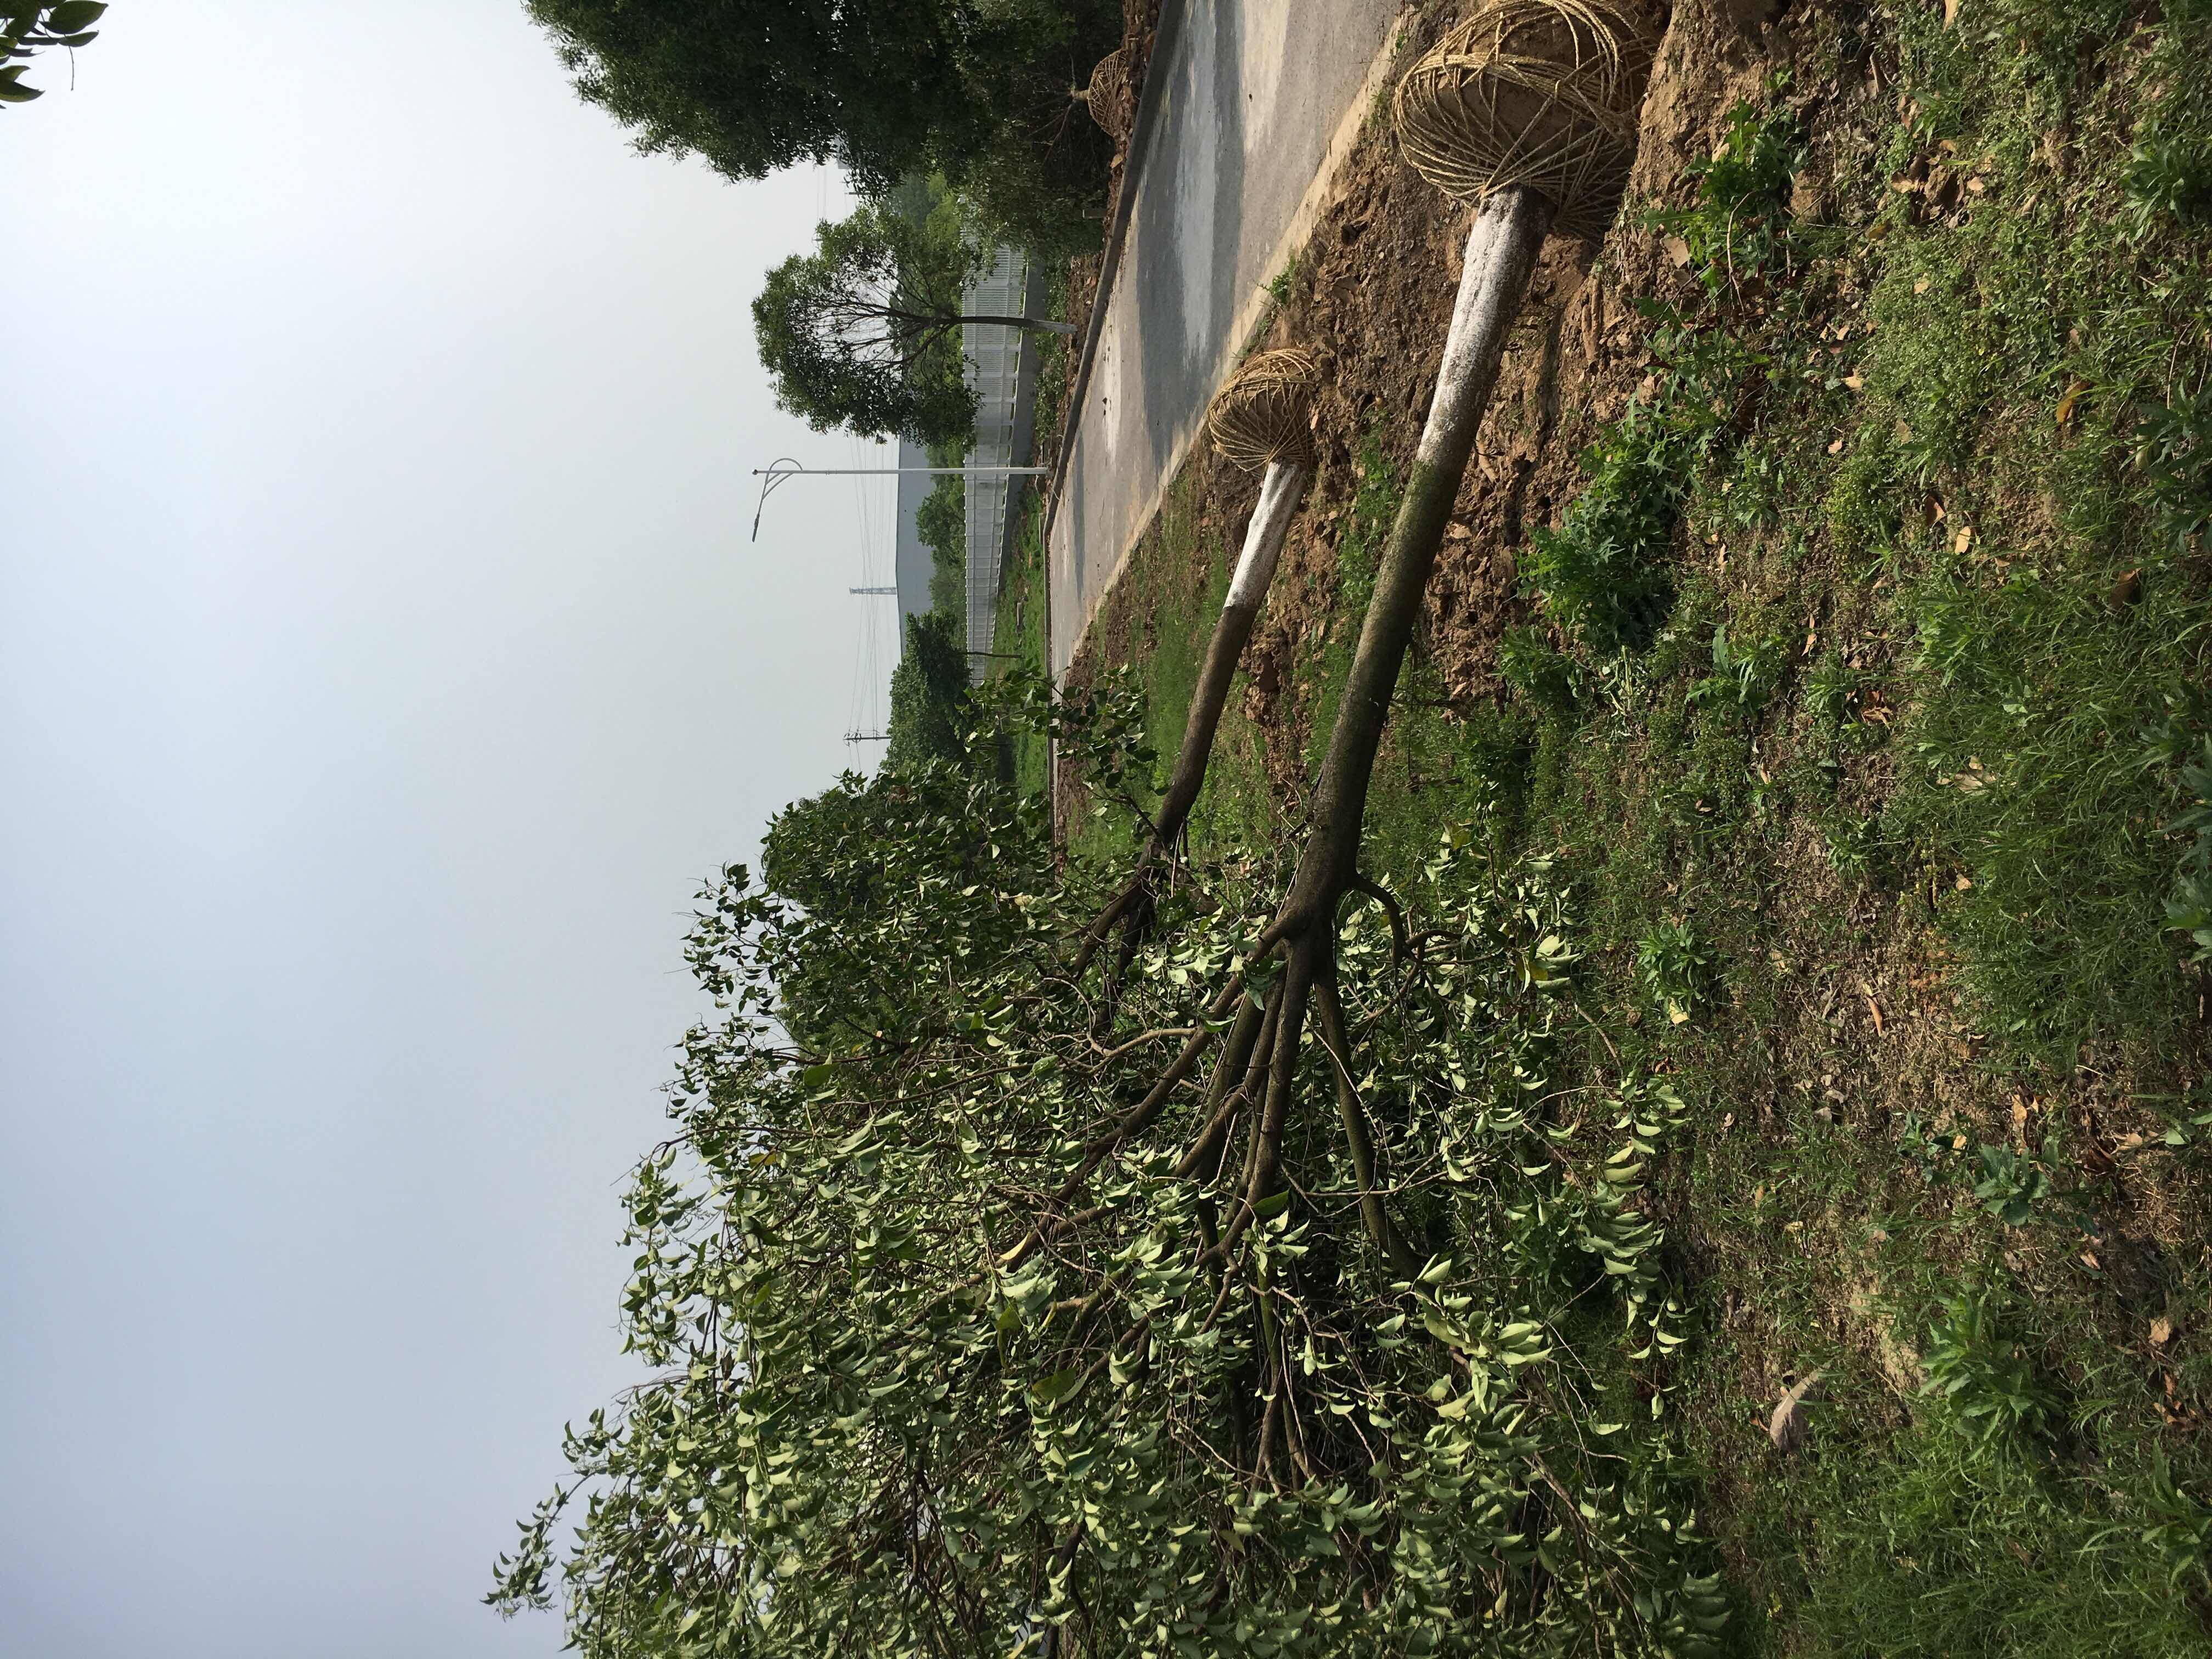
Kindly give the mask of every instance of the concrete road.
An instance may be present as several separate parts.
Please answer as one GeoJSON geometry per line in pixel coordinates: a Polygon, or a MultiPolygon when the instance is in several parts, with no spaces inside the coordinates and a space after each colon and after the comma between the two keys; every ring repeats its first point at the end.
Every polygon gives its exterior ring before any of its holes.
{"type": "Polygon", "coordinates": [[[1188,0],[1171,39],[1163,39],[1149,72],[1159,83],[1158,123],[1138,162],[1127,233],[1085,396],[1077,411],[1069,463],[1048,537],[1054,673],[1063,671],[1122,561],[1146,526],[1201,424],[1207,404],[1268,302],[1265,287],[1304,238],[1325,197],[1327,178],[1350,148],[1390,54],[1401,9],[1398,0],[1188,0]]]}

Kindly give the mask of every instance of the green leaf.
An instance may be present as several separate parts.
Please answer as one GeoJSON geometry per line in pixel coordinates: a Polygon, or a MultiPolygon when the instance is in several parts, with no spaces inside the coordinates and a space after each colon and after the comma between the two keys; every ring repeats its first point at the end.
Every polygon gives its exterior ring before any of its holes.
{"type": "Polygon", "coordinates": [[[105,0],[62,0],[62,3],[53,5],[46,14],[45,27],[56,34],[74,34],[88,28],[103,15],[107,8],[105,0]]]}
{"type": "Polygon", "coordinates": [[[1030,1392],[1040,1405],[1049,1407],[1067,1395],[1073,1389],[1081,1375],[1074,1368],[1064,1368],[1032,1384],[1030,1392]]]}

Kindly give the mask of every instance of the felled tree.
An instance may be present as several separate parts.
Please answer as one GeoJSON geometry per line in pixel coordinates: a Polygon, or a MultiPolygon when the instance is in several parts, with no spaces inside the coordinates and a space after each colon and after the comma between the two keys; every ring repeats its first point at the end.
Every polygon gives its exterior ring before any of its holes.
{"type": "Polygon", "coordinates": [[[734,869],[702,913],[692,957],[726,1018],[692,1036],[675,1096],[680,1140],[642,1170],[633,1199],[632,1340],[659,1376],[571,1443],[576,1476],[529,1524],[494,1597],[507,1608],[551,1599],[556,1516],[588,1486],[580,1541],[562,1565],[573,1636],[586,1653],[1694,1654],[1722,1622],[1656,1428],[1675,1332],[1655,1261],[1659,1231],[1630,1199],[1680,1106],[1662,1085],[1629,1076],[1560,1086],[1552,1037],[1558,999],[1572,994],[1573,916],[1544,866],[1492,864],[1480,831],[1449,841],[1413,891],[1339,920],[1358,881],[1359,823],[1389,697],[1510,325],[1547,224],[1602,219],[1577,190],[1624,173],[1651,41],[1637,19],[1572,0],[1507,0],[1446,38],[1398,106],[1410,153],[1437,104],[1495,145],[1437,392],[1329,744],[1311,827],[1287,872],[1261,858],[1187,866],[1097,1030],[1099,980],[1070,956],[1109,890],[1053,863],[1035,808],[984,790],[874,814],[796,863],[818,896],[756,889],[734,869]]]}
{"type": "Polygon", "coordinates": [[[1073,333],[1073,325],[1017,314],[965,313],[962,295],[978,267],[977,254],[952,231],[912,222],[885,205],[864,202],[847,220],[819,226],[815,252],[793,256],[770,272],[753,306],[757,344],[782,406],[823,431],[840,425],[865,434],[905,435],[922,443],[963,443],[973,431],[974,397],[961,378],[960,330],[965,323],[996,324],[1036,331],[1073,333]]]}
{"type": "Polygon", "coordinates": [[[98,34],[93,27],[107,9],[102,0],[61,0],[61,3],[0,6],[0,106],[27,102],[43,95],[43,89],[21,84],[29,60],[37,52],[55,48],[72,49],[90,43],[98,34]]]}
{"type": "Polygon", "coordinates": [[[1213,997],[1198,1016],[1231,1039],[1209,1078],[1170,1059],[1191,1052],[1189,990],[1236,959],[1267,890],[1251,873],[1198,866],[1122,1000],[1131,1027],[1110,1044],[1091,1039],[1085,988],[1062,972],[1065,937],[1097,895],[1059,874],[1038,805],[941,770],[832,791],[797,841],[782,823],[773,866],[801,879],[797,900],[728,871],[702,906],[690,956],[723,1017],[690,1034],[672,1103],[679,1140],[642,1167],[628,1200],[638,1271],[624,1296],[629,1340],[655,1376],[569,1440],[575,1476],[530,1524],[494,1595],[509,1611],[565,1592],[571,1636],[584,1654],[991,1654],[1696,1653],[1723,1616],[1644,1387],[1663,1385],[1678,1334],[1658,1267],[1662,1234],[1631,1200],[1679,1104],[1660,1085],[1624,1079],[1561,1124],[1545,1110],[1574,925],[1561,887],[1540,866],[1492,866],[1477,835],[1441,852],[1413,902],[1425,921],[1419,954],[1401,954],[1380,925],[1348,929],[1336,952],[1346,1027],[1364,1044],[1357,1082],[1319,1054],[1300,1078],[1342,1115],[1292,1121],[1279,1150],[1289,1180],[1231,1247],[1223,1232],[1259,1152],[1267,1069],[1235,1058],[1267,1018],[1251,997],[1213,997]],[[555,1526],[581,1492],[582,1528],[556,1568],[555,1526]],[[1362,1218],[1385,1189],[1398,1212],[1383,1245],[1362,1218]],[[1069,1222],[1024,1253],[1044,1217],[1069,1222]]]}
{"type": "Polygon", "coordinates": [[[1205,780],[1228,694],[1314,468],[1310,398],[1320,369],[1312,354],[1294,346],[1265,352],[1248,360],[1217,397],[1207,422],[1215,448],[1234,465],[1262,472],[1259,495],[1193,695],[1181,746],[1161,799],[1150,817],[1143,846],[1129,878],[1086,928],[1079,969],[1119,924],[1120,951],[1108,969],[1098,1013],[1102,1024],[1110,1021],[1115,988],[1150,927],[1163,867],[1176,856],[1205,780]]]}

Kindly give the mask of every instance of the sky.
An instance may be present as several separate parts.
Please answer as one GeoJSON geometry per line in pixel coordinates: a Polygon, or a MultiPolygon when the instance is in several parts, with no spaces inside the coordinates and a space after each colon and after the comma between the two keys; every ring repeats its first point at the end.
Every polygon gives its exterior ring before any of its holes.
{"type": "Polygon", "coordinates": [[[696,162],[636,156],[606,116],[578,102],[517,0],[460,6],[416,0],[115,5],[96,43],[32,69],[48,95],[0,119],[0,1654],[13,1659],[436,1659],[557,1652],[557,1618],[501,1622],[477,1603],[514,1525],[558,1475],[558,1431],[635,1376],[618,1352],[619,1191],[627,1166],[658,1139],[673,1043],[699,1009],[679,946],[699,878],[754,852],[767,815],[828,783],[856,753],[842,733],[880,719],[887,633],[855,654],[869,605],[846,588],[890,580],[890,490],[841,480],[787,485],[749,544],[757,466],[778,455],[850,465],[856,447],[778,415],[751,347],[749,305],[763,276],[845,198],[818,170],[732,185],[696,162]]]}

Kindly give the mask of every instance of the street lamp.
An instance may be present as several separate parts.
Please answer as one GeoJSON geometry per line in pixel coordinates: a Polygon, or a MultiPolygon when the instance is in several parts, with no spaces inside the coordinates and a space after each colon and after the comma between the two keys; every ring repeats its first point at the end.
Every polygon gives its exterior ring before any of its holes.
{"type": "Polygon", "coordinates": [[[849,468],[809,468],[787,457],[780,458],[767,469],[752,469],[752,476],[764,478],[752,528],[752,540],[757,542],[761,517],[768,497],[783,483],[797,476],[892,476],[913,474],[975,477],[1048,477],[1052,468],[1042,465],[1010,465],[849,468]]]}

